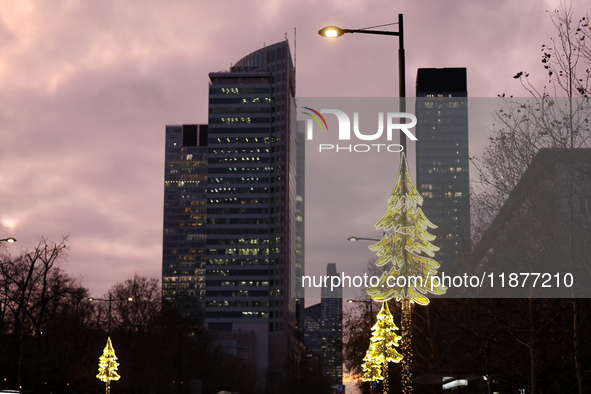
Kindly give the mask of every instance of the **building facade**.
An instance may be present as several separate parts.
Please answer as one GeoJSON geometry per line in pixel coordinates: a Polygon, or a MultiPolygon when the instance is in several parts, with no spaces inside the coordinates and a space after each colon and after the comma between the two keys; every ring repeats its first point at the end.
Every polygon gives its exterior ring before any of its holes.
{"type": "Polygon", "coordinates": [[[297,121],[297,136],[296,140],[297,146],[296,194],[296,252],[295,269],[291,272],[295,274],[295,289],[291,292],[295,295],[296,309],[296,329],[301,339],[303,337],[305,325],[304,324],[305,290],[302,283],[302,278],[305,271],[305,179],[305,121],[297,121]]]}
{"type": "Polygon", "coordinates": [[[423,211],[427,218],[439,227],[431,232],[437,238],[432,242],[441,249],[435,257],[446,273],[454,271],[463,255],[470,250],[470,227],[468,122],[467,81],[466,68],[444,68],[442,69],[418,69],[416,85],[416,114],[418,122],[416,126],[417,142],[417,188],[424,200],[423,211]]]}
{"type": "Polygon", "coordinates": [[[207,164],[207,125],[171,125],[166,127],[165,170],[164,201],[162,294],[164,307],[178,309],[186,319],[193,321],[202,320],[205,297],[205,258],[206,212],[207,164]]]}
{"type": "MultiPolygon", "coordinates": [[[[322,363],[324,373],[329,379],[333,388],[337,388],[342,382],[342,287],[335,288],[331,291],[328,287],[321,288],[321,303],[305,308],[305,342],[311,354],[319,358],[322,363]]],[[[339,276],[334,262],[327,265],[327,277],[339,276]]]]}
{"type": "Polygon", "coordinates": [[[207,198],[206,274],[204,320],[207,330],[228,333],[252,333],[257,351],[252,364],[262,373],[273,374],[285,366],[295,334],[296,304],[291,292],[295,285],[296,237],[296,184],[297,170],[296,118],[292,99],[295,95],[295,75],[288,42],[283,41],[258,50],[242,58],[228,71],[210,73],[209,102],[208,175],[207,198]]]}

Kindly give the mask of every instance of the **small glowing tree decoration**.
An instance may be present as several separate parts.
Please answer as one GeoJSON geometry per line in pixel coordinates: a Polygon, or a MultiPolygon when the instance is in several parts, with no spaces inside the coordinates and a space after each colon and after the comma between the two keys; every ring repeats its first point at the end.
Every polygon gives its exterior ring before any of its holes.
{"type": "MultiPolygon", "coordinates": [[[[428,305],[427,293],[442,295],[448,288],[431,280],[440,266],[433,258],[435,253],[439,248],[431,243],[436,237],[427,231],[438,227],[428,220],[421,209],[423,199],[414,186],[410,177],[405,155],[402,153],[396,184],[388,199],[387,210],[381,220],[375,225],[376,229],[383,229],[384,233],[383,237],[377,244],[370,246],[371,250],[376,251],[378,258],[376,266],[381,267],[391,264],[391,268],[385,270],[376,286],[367,287],[366,292],[373,299],[384,303],[393,298],[401,302],[401,318],[402,338],[400,346],[403,354],[402,365],[403,394],[412,394],[412,379],[411,364],[412,360],[411,337],[411,313],[412,303],[428,305]]],[[[387,364],[385,364],[386,376],[387,381],[387,364]]]]}
{"type": "Polygon", "coordinates": [[[365,373],[361,379],[364,381],[376,381],[384,379],[384,393],[387,393],[388,375],[388,370],[387,366],[388,362],[400,362],[402,355],[395,349],[399,344],[401,337],[395,331],[399,329],[395,324],[386,301],[382,303],[381,309],[377,316],[377,322],[371,329],[373,333],[370,340],[370,345],[364,358],[365,363],[362,366],[365,373]],[[380,369],[381,364],[384,366],[384,376],[382,376],[380,369]]]}
{"type": "Polygon", "coordinates": [[[111,341],[110,336],[108,339],[102,355],[99,359],[99,372],[96,377],[102,381],[106,382],[106,394],[110,394],[110,380],[119,380],[120,376],[116,372],[119,365],[116,360],[117,360],[111,341]]]}

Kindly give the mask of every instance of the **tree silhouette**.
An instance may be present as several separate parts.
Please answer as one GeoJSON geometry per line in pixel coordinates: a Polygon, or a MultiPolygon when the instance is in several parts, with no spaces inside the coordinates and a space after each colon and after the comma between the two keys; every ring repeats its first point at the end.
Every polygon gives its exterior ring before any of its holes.
{"type": "MultiPolygon", "coordinates": [[[[547,148],[561,151],[563,157],[572,156],[560,165],[564,168],[562,177],[556,179],[562,183],[562,198],[552,211],[560,216],[551,226],[547,226],[540,231],[550,241],[545,243],[538,233],[526,251],[532,256],[547,245],[560,247],[556,255],[544,254],[550,262],[558,263],[563,267],[568,266],[570,271],[579,270],[586,276],[591,270],[588,257],[591,245],[589,231],[591,223],[587,213],[586,201],[580,204],[577,195],[587,195],[585,181],[589,176],[588,168],[575,160],[578,151],[591,148],[591,109],[589,98],[591,91],[591,72],[588,65],[591,60],[591,32],[588,15],[573,21],[572,5],[570,1],[563,1],[556,10],[547,12],[556,31],[550,45],[542,45],[542,65],[548,76],[548,83],[541,88],[530,83],[528,71],[520,71],[514,76],[531,95],[528,100],[507,99],[507,108],[498,110],[495,114],[495,127],[490,138],[491,142],[484,157],[473,162],[479,172],[481,188],[473,206],[481,226],[475,237],[482,235],[513,192],[525,171],[529,168],[540,149],[547,148]]],[[[584,313],[579,308],[579,299],[573,291],[571,300],[573,323],[572,345],[574,352],[573,359],[580,393],[589,392],[588,381],[585,374],[589,367],[583,352],[580,332],[584,313]]],[[[528,343],[531,353],[531,392],[538,392],[538,363],[532,329],[532,337],[528,343]]],[[[526,237],[537,221],[547,218],[534,211],[529,211],[532,217],[527,232],[521,231],[517,240],[528,246],[526,237]]],[[[533,190],[543,193],[543,189],[537,184],[533,190]]],[[[535,312],[535,301],[530,301],[532,312],[535,312]]],[[[548,192],[556,192],[557,188],[549,187],[548,192]]],[[[519,214],[523,209],[514,211],[519,214]]]]}

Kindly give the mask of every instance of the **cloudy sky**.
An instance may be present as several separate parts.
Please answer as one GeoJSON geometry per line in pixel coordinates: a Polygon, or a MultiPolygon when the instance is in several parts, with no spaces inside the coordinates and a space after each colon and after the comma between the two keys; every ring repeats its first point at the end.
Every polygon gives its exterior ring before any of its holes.
{"type": "MultiPolygon", "coordinates": [[[[288,38],[297,62],[297,95],[303,97],[387,97],[397,95],[397,40],[390,37],[348,35],[337,40],[322,39],[316,31],[330,23],[346,28],[363,28],[397,21],[398,12],[404,14],[408,96],[413,93],[417,67],[468,67],[468,89],[470,97],[494,97],[498,94],[526,95],[521,85],[511,77],[519,71],[528,70],[535,85],[543,86],[547,78],[540,64],[542,44],[548,44],[555,31],[546,12],[560,5],[556,0],[499,1],[419,0],[415,1],[363,0],[336,1],[236,0],[124,0],[87,1],[83,0],[0,0],[0,220],[4,231],[0,238],[11,236],[19,240],[8,248],[13,254],[36,245],[40,236],[55,240],[69,234],[70,252],[64,268],[74,276],[80,276],[93,295],[103,295],[112,285],[137,273],[160,278],[161,260],[164,142],[165,124],[207,123],[208,72],[226,70],[243,56],[259,48],[288,38]]],[[[344,259],[337,251],[353,252],[339,246],[343,234],[324,229],[321,235],[309,229],[307,265],[320,266],[344,259]],[[324,249],[313,242],[321,236],[324,249]],[[331,262],[326,253],[335,254],[331,262]]],[[[371,230],[375,218],[363,229],[347,227],[345,213],[334,219],[334,227],[349,235],[371,230]]],[[[576,0],[573,9],[575,19],[585,15],[582,1],[576,0]]],[[[369,253],[365,247],[355,259],[368,261],[369,253]]]]}

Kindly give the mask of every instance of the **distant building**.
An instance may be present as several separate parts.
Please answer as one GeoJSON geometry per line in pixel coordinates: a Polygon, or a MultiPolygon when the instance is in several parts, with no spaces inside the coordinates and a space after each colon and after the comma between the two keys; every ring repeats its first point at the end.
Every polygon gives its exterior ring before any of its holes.
{"type": "Polygon", "coordinates": [[[208,125],[171,125],[166,127],[165,174],[164,197],[163,244],[162,295],[165,307],[178,309],[184,317],[190,320],[198,320],[203,318],[205,287],[205,257],[206,211],[207,163],[207,145],[208,125]]]}
{"type": "Polygon", "coordinates": [[[427,218],[439,227],[429,231],[437,237],[432,243],[441,248],[434,257],[442,266],[442,270],[448,273],[456,267],[463,253],[470,250],[470,222],[468,126],[467,80],[465,68],[452,68],[434,69],[418,69],[416,85],[416,114],[418,122],[416,126],[417,141],[416,145],[417,175],[417,188],[424,200],[423,211],[427,218]]]}
{"type": "Polygon", "coordinates": [[[296,329],[302,339],[303,338],[304,328],[304,315],[305,289],[302,283],[305,267],[305,121],[297,121],[297,136],[296,140],[297,148],[296,192],[296,200],[295,204],[296,208],[296,237],[295,250],[296,256],[295,265],[292,269],[292,275],[295,274],[295,291],[294,291],[296,306],[296,329]]]}
{"type": "Polygon", "coordinates": [[[322,353],[322,331],[321,308],[321,303],[319,303],[306,308],[305,309],[304,327],[305,339],[305,343],[311,354],[320,358],[320,354],[322,353]]]}
{"type": "MultiPolygon", "coordinates": [[[[305,309],[305,342],[310,352],[322,362],[325,374],[329,377],[333,389],[342,384],[342,287],[335,288],[332,292],[329,288],[322,287],[322,298],[320,303],[309,307],[305,309]]],[[[327,277],[338,276],[335,263],[331,263],[327,265],[327,277]]]]}

